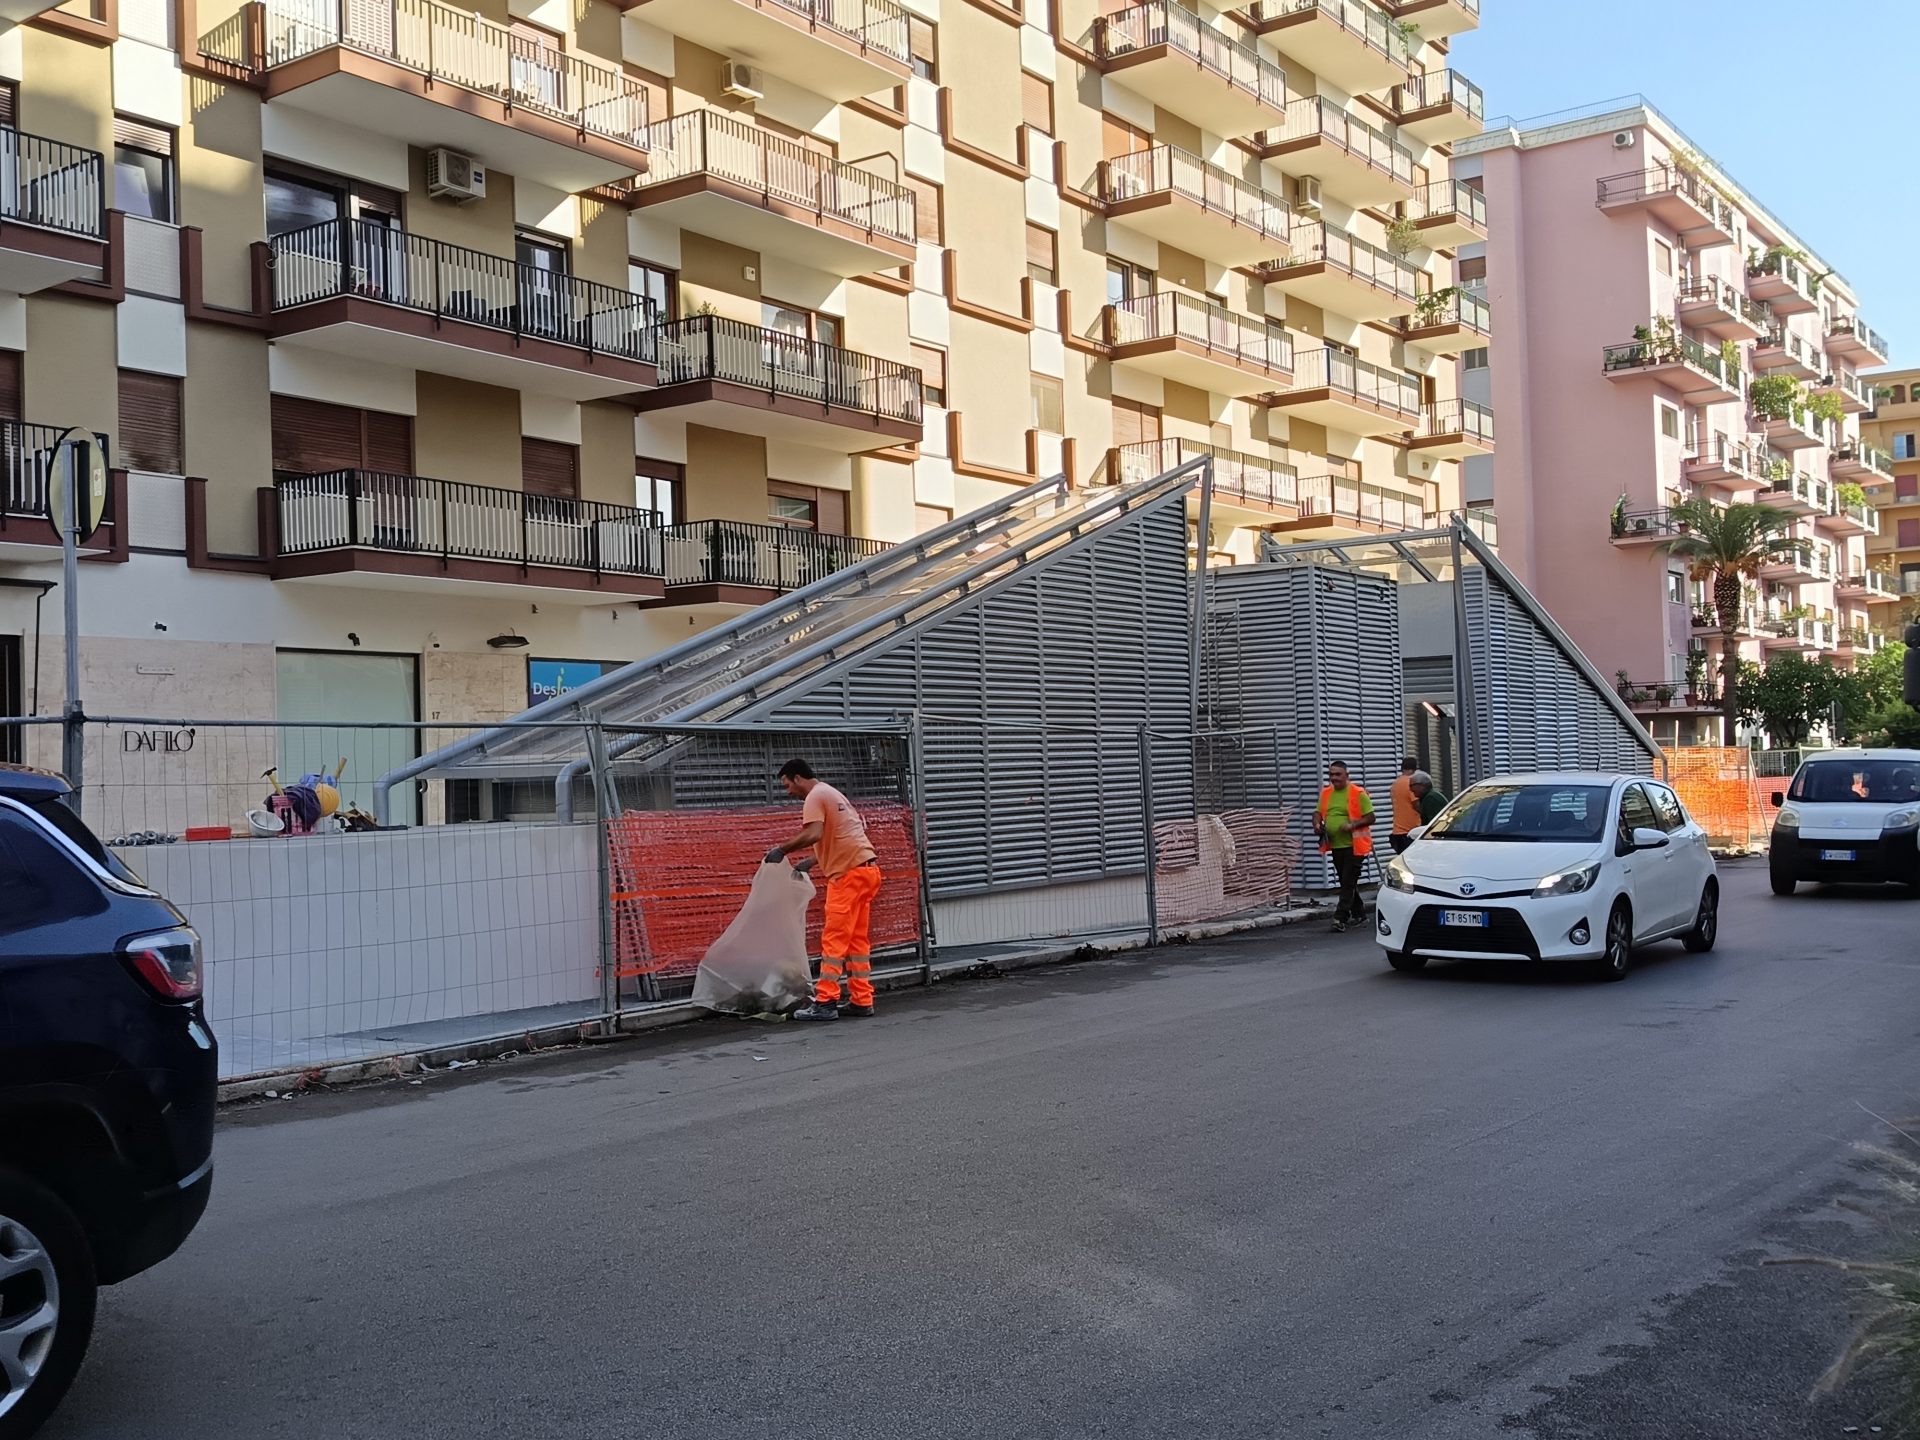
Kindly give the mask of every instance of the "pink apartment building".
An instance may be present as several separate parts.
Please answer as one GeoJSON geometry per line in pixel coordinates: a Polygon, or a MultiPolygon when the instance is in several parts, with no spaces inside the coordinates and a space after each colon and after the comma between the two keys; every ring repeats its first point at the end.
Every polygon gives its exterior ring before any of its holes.
{"type": "Polygon", "coordinates": [[[1860,440],[1859,417],[1872,407],[1873,385],[1860,370],[1886,363],[1885,343],[1862,322],[1847,282],[1650,106],[1639,104],[1523,128],[1491,129],[1457,147],[1455,175],[1486,191],[1491,230],[1484,252],[1486,294],[1503,319],[1490,344],[1490,393],[1504,433],[1490,476],[1466,477],[1468,496],[1490,494],[1500,521],[1501,554],[1605,674],[1629,678],[1629,702],[1665,743],[1717,743],[1718,626],[1698,623],[1708,599],[1668,550],[1671,505],[1684,496],[1764,501],[1792,513],[1808,558],[1778,565],[1752,586],[1739,649],[1750,661],[1790,650],[1848,665],[1881,642],[1868,628],[1867,539],[1879,522],[1860,491],[1887,462],[1860,440]],[[1707,651],[1705,679],[1689,682],[1691,649],[1707,651]]]}

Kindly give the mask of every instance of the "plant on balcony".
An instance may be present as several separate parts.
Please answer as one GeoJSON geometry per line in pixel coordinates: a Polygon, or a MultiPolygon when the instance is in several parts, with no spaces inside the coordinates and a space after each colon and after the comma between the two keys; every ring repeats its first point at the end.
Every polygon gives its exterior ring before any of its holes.
{"type": "Polygon", "coordinates": [[[1756,249],[1749,252],[1749,271],[1764,273],[1776,273],[1780,268],[1783,261],[1805,262],[1807,257],[1802,250],[1779,243],[1775,243],[1762,250],[1756,249]]]}
{"type": "Polygon", "coordinates": [[[1625,535],[1628,497],[1623,491],[1614,504],[1610,516],[1610,533],[1615,539],[1625,535]]]}
{"type": "Polygon", "coordinates": [[[1416,301],[1415,328],[1428,328],[1444,323],[1448,309],[1462,293],[1459,286],[1448,286],[1419,296],[1416,301]]]}
{"type": "Polygon", "coordinates": [[[1852,510],[1864,507],[1867,502],[1866,492],[1863,486],[1853,482],[1839,482],[1834,486],[1835,500],[1841,510],[1852,510]]]}
{"type": "Polygon", "coordinates": [[[1633,689],[1629,674],[1624,668],[1615,671],[1615,680],[1616,690],[1620,697],[1624,700],[1629,698],[1633,689]]]}
{"type": "Polygon", "coordinates": [[[1844,419],[1846,411],[1839,392],[1829,390],[1813,394],[1807,401],[1807,411],[1822,422],[1839,425],[1844,419]]]}
{"type": "Polygon", "coordinates": [[[1800,383],[1791,376],[1782,374],[1769,374],[1752,380],[1748,390],[1750,403],[1755,413],[1765,419],[1772,420],[1784,419],[1790,416],[1796,407],[1804,403],[1804,390],[1800,383]]]}
{"type": "Polygon", "coordinates": [[[1688,649],[1685,663],[1686,669],[1687,701],[1690,707],[1700,704],[1708,663],[1708,653],[1703,647],[1693,646],[1688,649]]]}
{"type": "Polygon", "coordinates": [[[1419,244],[1421,236],[1418,227],[1410,217],[1401,216],[1387,223],[1385,230],[1385,244],[1388,252],[1396,258],[1405,259],[1419,244]]]}
{"type": "Polygon", "coordinates": [[[1406,54],[1410,56],[1417,53],[1423,41],[1421,30],[1417,22],[1409,20],[1399,20],[1392,23],[1406,54]]]}
{"type": "Polygon", "coordinates": [[[1805,543],[1785,532],[1793,517],[1771,507],[1742,501],[1718,506],[1702,498],[1693,498],[1674,508],[1673,519],[1684,522],[1687,530],[1668,541],[1671,553],[1687,561],[1692,579],[1709,584],[1722,639],[1723,745],[1735,745],[1739,714],[1736,703],[1737,633],[1741,622],[1745,580],[1757,579],[1762,568],[1784,555],[1801,554],[1805,543]]]}
{"type": "Polygon", "coordinates": [[[1674,697],[1674,688],[1669,684],[1659,684],[1653,687],[1653,698],[1657,706],[1664,708],[1670,706],[1674,697]]]}
{"type": "Polygon", "coordinates": [[[1740,371],[1741,352],[1738,342],[1727,338],[1721,342],[1719,354],[1725,374],[1730,378],[1740,371]]]}
{"type": "Polygon", "coordinates": [[[1644,356],[1649,363],[1667,363],[1681,360],[1684,354],[1680,336],[1674,321],[1667,317],[1657,317],[1648,325],[1635,325],[1633,339],[1643,347],[1644,356]]]}

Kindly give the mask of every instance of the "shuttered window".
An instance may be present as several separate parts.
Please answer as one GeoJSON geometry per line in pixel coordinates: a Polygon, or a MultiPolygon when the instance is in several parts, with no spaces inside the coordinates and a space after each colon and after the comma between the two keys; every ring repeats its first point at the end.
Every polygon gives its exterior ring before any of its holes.
{"type": "Polygon", "coordinates": [[[920,78],[937,82],[936,36],[933,24],[911,15],[908,19],[909,35],[909,46],[913,73],[920,78]]]}
{"type": "Polygon", "coordinates": [[[1484,256],[1462,258],[1458,263],[1457,280],[1463,284],[1485,280],[1487,272],[1487,262],[1484,256]]]}
{"type": "Polygon", "coordinates": [[[126,469],[176,475],[184,474],[181,380],[175,377],[123,370],[119,372],[119,462],[126,469]]]}
{"type": "Polygon", "coordinates": [[[20,352],[0,351],[0,421],[18,422],[22,419],[23,357],[20,352]]]}
{"type": "Polygon", "coordinates": [[[17,88],[12,82],[0,83],[0,126],[12,127],[16,125],[17,88]]]}
{"type": "Polygon", "coordinates": [[[920,369],[923,403],[943,407],[947,404],[947,356],[944,350],[913,343],[911,347],[913,364],[920,369]]]}
{"type": "Polygon", "coordinates": [[[113,124],[114,145],[131,147],[157,156],[172,157],[174,153],[174,135],[170,129],[122,116],[115,116],[113,124]]]}
{"type": "Polygon", "coordinates": [[[903,182],[915,197],[917,238],[926,244],[940,245],[944,242],[943,191],[940,185],[908,175],[903,182]]]}
{"type": "Polygon", "coordinates": [[[404,415],[370,411],[364,413],[366,440],[366,468],[395,474],[411,474],[413,469],[412,418],[404,415]]]}
{"type": "Polygon", "coordinates": [[[579,491],[577,446],[529,437],[522,437],[522,468],[523,488],[527,493],[558,498],[577,498],[579,491]]]}
{"type": "Polygon", "coordinates": [[[1022,116],[1024,124],[1050,135],[1054,134],[1053,109],[1053,87],[1051,83],[1030,73],[1022,71],[1022,116]]]}
{"type": "Polygon", "coordinates": [[[1121,446],[1158,441],[1161,437],[1161,416],[1156,408],[1137,402],[1117,398],[1111,403],[1115,446],[1121,446]]]}
{"type": "Polygon", "coordinates": [[[1029,223],[1026,228],[1027,274],[1036,282],[1052,285],[1057,283],[1057,237],[1055,232],[1029,223]]]}
{"type": "Polygon", "coordinates": [[[1103,159],[1111,159],[1150,148],[1151,139],[1147,132],[1109,114],[1102,114],[1103,159]]]}
{"type": "Polygon", "coordinates": [[[340,470],[364,469],[405,476],[413,471],[412,418],[406,415],[371,411],[292,396],[273,395],[271,405],[273,469],[298,474],[317,474],[340,470]]]}

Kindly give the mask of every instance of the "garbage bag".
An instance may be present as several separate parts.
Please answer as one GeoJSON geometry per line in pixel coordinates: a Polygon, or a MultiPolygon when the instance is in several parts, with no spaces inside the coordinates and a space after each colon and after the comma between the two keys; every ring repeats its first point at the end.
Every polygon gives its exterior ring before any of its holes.
{"type": "Polygon", "coordinates": [[[786,864],[760,864],[741,910],[706,952],[696,974],[691,1003],[716,1012],[746,1016],[784,1013],[810,999],[811,978],[806,947],[806,917],[816,889],[808,875],[786,864]]]}

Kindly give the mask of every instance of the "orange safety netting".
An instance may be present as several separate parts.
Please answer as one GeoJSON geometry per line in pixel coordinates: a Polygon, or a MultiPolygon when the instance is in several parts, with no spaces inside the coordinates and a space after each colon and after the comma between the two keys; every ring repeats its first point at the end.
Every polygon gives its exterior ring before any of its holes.
{"type": "MultiPolygon", "coordinates": [[[[798,807],[628,813],[608,824],[616,974],[691,975],[709,947],[745,902],[755,871],[770,847],[790,839],[799,827],[798,807]]],[[[875,950],[913,944],[920,935],[920,878],[911,809],[895,804],[862,804],[859,808],[885,878],[872,910],[871,936],[875,950]]],[[[808,953],[818,955],[824,884],[808,916],[808,953]]]]}
{"type": "Polygon", "coordinates": [[[1695,820],[1707,831],[1711,844],[1746,849],[1757,848],[1767,831],[1768,823],[1762,803],[1761,783],[1753,779],[1751,754],[1743,748],[1705,747],[1681,747],[1665,751],[1669,782],[1695,820]]]}
{"type": "Polygon", "coordinates": [[[1226,918],[1285,903],[1300,851],[1299,837],[1292,832],[1291,812],[1283,809],[1273,811],[1233,810],[1155,825],[1155,901],[1161,925],[1226,918]]]}

